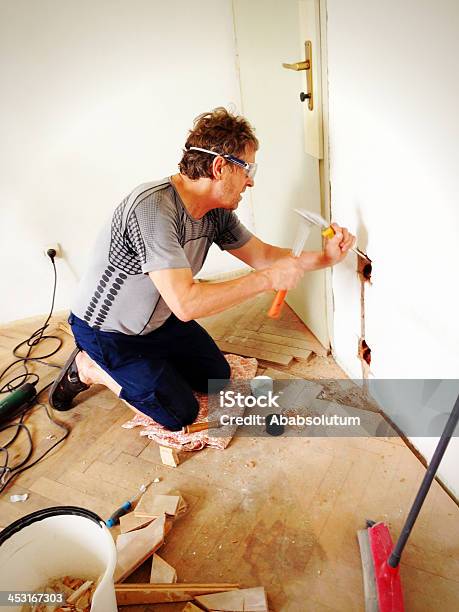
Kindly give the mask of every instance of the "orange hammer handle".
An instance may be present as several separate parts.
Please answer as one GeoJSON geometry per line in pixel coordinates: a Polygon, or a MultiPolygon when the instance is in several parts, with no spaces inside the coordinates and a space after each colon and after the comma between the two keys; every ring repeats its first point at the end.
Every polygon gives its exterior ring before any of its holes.
{"type": "MultiPolygon", "coordinates": [[[[270,308],[268,312],[268,316],[275,319],[280,317],[285,299],[287,292],[286,290],[279,290],[276,295],[270,308]]],[[[335,233],[333,228],[330,226],[327,228],[322,230],[322,234],[326,239],[333,237],[335,233]]]]}
{"type": "Polygon", "coordinates": [[[270,308],[267,315],[271,318],[279,318],[281,313],[287,292],[286,290],[279,290],[276,295],[270,308]]]}

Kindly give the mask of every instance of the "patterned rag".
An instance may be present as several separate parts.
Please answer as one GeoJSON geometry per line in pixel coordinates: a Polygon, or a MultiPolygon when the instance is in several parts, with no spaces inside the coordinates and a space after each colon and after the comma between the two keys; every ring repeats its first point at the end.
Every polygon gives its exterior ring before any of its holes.
{"type": "MultiPolygon", "coordinates": [[[[146,415],[135,414],[134,418],[123,424],[123,428],[130,429],[140,426],[145,427],[140,432],[140,436],[145,436],[161,445],[181,450],[192,451],[201,450],[207,446],[222,450],[228,446],[238,426],[229,425],[215,430],[205,430],[189,434],[181,432],[172,432],[164,428],[146,415]],[[218,432],[216,436],[212,436],[212,431],[218,432]]],[[[247,358],[232,354],[225,356],[231,368],[231,380],[243,380],[252,379],[256,374],[258,361],[254,358],[247,358]]],[[[208,409],[208,398],[207,394],[195,392],[195,396],[199,402],[199,412],[195,422],[198,423],[207,421],[208,409]]],[[[239,416],[243,414],[245,408],[237,406],[231,410],[230,415],[239,416]]]]}

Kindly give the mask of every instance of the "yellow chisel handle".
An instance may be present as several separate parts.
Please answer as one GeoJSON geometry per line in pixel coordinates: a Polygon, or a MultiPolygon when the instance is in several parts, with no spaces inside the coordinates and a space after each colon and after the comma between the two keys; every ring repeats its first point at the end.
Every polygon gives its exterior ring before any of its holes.
{"type": "MultiPolygon", "coordinates": [[[[335,233],[334,229],[330,226],[327,228],[322,230],[321,232],[322,236],[326,238],[327,239],[332,238],[335,234],[335,233]]],[[[357,254],[360,257],[366,260],[371,263],[371,261],[367,255],[362,251],[358,248],[354,246],[350,250],[357,254]]]]}
{"type": "Polygon", "coordinates": [[[321,233],[323,237],[327,239],[332,238],[335,234],[335,233],[334,229],[330,226],[327,228],[322,230],[321,233]]]}

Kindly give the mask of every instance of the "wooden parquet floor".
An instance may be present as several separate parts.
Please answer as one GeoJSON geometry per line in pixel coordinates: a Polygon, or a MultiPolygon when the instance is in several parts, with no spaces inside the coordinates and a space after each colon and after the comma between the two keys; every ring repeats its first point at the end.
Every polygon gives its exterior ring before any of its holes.
{"type": "MultiPolygon", "coordinates": [[[[389,522],[393,534],[397,536],[425,469],[400,438],[258,438],[236,437],[225,451],[207,449],[193,453],[182,453],[180,466],[175,469],[162,465],[157,444],[139,435],[139,431],[120,428],[132,415],[127,406],[107,390],[98,387],[81,394],[74,409],[54,415],[71,427],[71,435],[47,459],[20,475],[0,497],[0,524],[4,526],[27,513],[48,506],[72,504],[89,508],[105,519],[143,483],[159,476],[158,493],[180,492],[189,504],[189,511],[176,522],[159,554],[177,570],[179,582],[237,582],[246,587],[265,585],[273,612],[363,611],[362,573],[356,531],[364,526],[365,518],[389,522]],[[30,493],[25,503],[10,503],[10,494],[30,493]]],[[[265,318],[269,297],[259,298],[202,322],[224,350],[254,354],[259,357],[259,372],[281,377],[287,373],[296,377],[329,379],[346,377],[312,335],[287,307],[278,323],[265,318]]],[[[406,549],[401,569],[407,610],[411,612],[459,611],[459,508],[435,481],[406,549]]],[[[27,419],[36,446],[35,457],[55,441],[47,436],[60,436],[61,431],[48,420],[44,407],[37,406],[27,419]]],[[[36,320],[14,323],[0,329],[0,369],[12,360],[11,348],[42,323],[36,320]]],[[[72,337],[58,331],[63,340],[62,350],[48,361],[62,365],[72,348],[72,337]]],[[[178,612],[185,604],[127,607],[122,610],[178,612]]],[[[146,562],[126,582],[149,582],[150,565],[146,562]]],[[[41,364],[34,364],[43,384],[52,380],[56,371],[41,364]]],[[[19,442],[11,456],[19,458],[25,446],[19,442]]]]}

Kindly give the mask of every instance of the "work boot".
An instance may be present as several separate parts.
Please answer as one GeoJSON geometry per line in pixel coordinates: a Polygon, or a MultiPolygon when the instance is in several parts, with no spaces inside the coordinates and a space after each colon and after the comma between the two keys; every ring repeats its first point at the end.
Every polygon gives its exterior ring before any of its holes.
{"type": "Polygon", "coordinates": [[[81,350],[77,347],[70,356],[51,387],[49,394],[49,403],[55,410],[64,411],[71,409],[73,400],[77,394],[89,388],[89,386],[80,380],[77,367],[75,360],[77,355],[81,350]]]}

